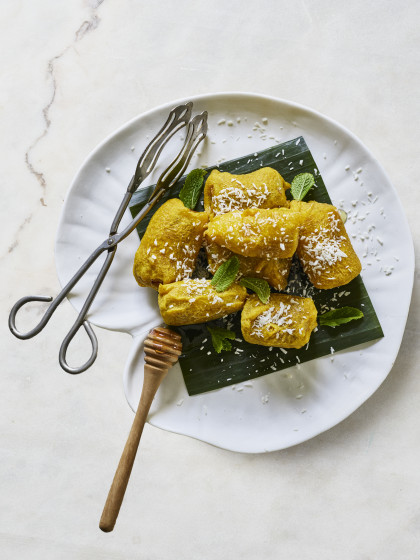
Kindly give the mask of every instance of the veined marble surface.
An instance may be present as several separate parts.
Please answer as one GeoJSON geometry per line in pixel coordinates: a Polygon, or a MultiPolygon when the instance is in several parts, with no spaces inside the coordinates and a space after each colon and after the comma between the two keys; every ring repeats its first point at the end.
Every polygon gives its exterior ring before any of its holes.
{"type": "MultiPolygon", "coordinates": [[[[306,443],[281,452],[255,456],[239,455],[147,426],[115,531],[107,536],[98,530],[98,520],[133,417],[123,395],[121,374],[131,341],[127,335],[96,329],[102,351],[92,369],[75,378],[62,372],[57,363],[58,347],[76,313],[65,303],[42,335],[23,343],[8,333],[7,316],[14,301],[29,293],[54,294],[59,290],[53,255],[54,237],[65,193],[83,159],[103,138],[132,117],[159,104],[194,94],[222,91],[252,91],[284,98],[312,107],[347,126],[373,151],[394,183],[406,212],[416,246],[420,229],[418,175],[420,61],[419,6],[416,0],[366,2],[323,1],[209,2],[122,0],[21,1],[3,0],[0,24],[1,85],[0,89],[2,226],[1,355],[1,502],[0,557],[7,559],[207,559],[221,558],[311,560],[386,560],[418,558],[420,547],[420,460],[418,312],[419,304],[417,281],[402,347],[394,367],[384,384],[359,410],[335,428],[306,443]]],[[[75,350],[86,349],[82,339],[75,350]]]]}

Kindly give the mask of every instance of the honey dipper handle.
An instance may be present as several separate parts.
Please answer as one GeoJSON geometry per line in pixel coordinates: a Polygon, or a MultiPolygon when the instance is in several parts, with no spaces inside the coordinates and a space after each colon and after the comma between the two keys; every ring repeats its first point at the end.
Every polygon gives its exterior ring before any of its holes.
{"type": "Polygon", "coordinates": [[[155,367],[145,363],[144,370],[144,378],[143,387],[140,400],[130,432],[119,463],[103,510],[99,525],[100,529],[105,532],[109,532],[113,530],[122,503],[129,479],[146,419],[154,397],[160,385],[168,370],[155,367]]]}

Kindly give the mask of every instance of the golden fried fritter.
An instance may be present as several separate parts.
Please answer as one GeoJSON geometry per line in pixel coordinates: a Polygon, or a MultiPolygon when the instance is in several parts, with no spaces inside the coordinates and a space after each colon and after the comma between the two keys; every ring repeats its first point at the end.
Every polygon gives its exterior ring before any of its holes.
{"type": "Polygon", "coordinates": [[[299,228],[301,221],[301,214],[285,208],[260,209],[252,208],[241,211],[235,211],[217,216],[211,221],[205,234],[207,240],[227,248],[235,253],[248,257],[279,258],[287,258],[292,257],[296,250],[298,242],[299,228]]]}
{"type": "Polygon", "coordinates": [[[265,167],[251,173],[238,175],[212,170],[206,182],[204,192],[204,207],[211,217],[235,210],[242,210],[248,208],[273,208],[288,205],[284,191],[290,186],[275,169],[269,167],[265,167]]]}
{"type": "Polygon", "coordinates": [[[217,292],[208,279],[187,279],[182,281],[169,284],[163,284],[159,286],[159,293],[158,302],[161,314],[166,324],[177,326],[207,322],[237,311],[243,308],[247,295],[247,290],[235,282],[223,292],[217,292]]]}
{"type": "Polygon", "coordinates": [[[330,289],[345,285],[355,278],[361,271],[361,263],[354,250],[338,211],[334,206],[313,201],[308,203],[297,201],[291,201],[291,209],[301,213],[303,218],[297,251],[298,256],[304,270],[315,287],[322,289],[330,289]]]}
{"type": "Polygon", "coordinates": [[[155,212],[142,238],[134,260],[133,273],[139,285],[152,287],[158,289],[159,284],[166,284],[190,277],[193,271],[196,259],[203,240],[203,236],[208,220],[208,215],[204,212],[195,212],[185,207],[181,200],[175,198],[167,201],[155,212]]]}
{"type": "MultiPolygon", "coordinates": [[[[280,291],[286,288],[292,260],[291,258],[283,259],[275,258],[269,259],[265,259],[261,257],[245,257],[241,255],[237,255],[240,263],[238,278],[243,276],[260,278],[264,279],[275,289],[280,291]]],[[[209,270],[213,275],[219,266],[234,255],[230,250],[213,242],[206,242],[205,246],[207,255],[208,265],[209,270]]]]}
{"type": "Polygon", "coordinates": [[[309,342],[310,336],[317,324],[317,312],[313,299],[281,294],[271,294],[267,304],[262,303],[254,293],[247,300],[241,315],[241,327],[243,336],[246,341],[253,344],[286,348],[300,348],[309,342]]]}

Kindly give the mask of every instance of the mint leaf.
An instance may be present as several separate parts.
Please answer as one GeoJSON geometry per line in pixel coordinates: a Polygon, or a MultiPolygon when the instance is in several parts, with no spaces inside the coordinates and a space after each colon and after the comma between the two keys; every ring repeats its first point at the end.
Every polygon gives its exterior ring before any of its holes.
{"type": "Polygon", "coordinates": [[[204,176],[206,175],[207,171],[203,169],[198,168],[193,170],[188,174],[186,178],[183,186],[179,194],[179,198],[188,209],[194,210],[200,196],[204,180],[204,176]]]}
{"type": "Polygon", "coordinates": [[[303,199],[314,184],[315,180],[314,176],[310,173],[302,173],[295,176],[292,181],[291,186],[291,194],[295,200],[303,200],[303,199]]]}
{"type": "Polygon", "coordinates": [[[211,281],[211,283],[218,292],[225,291],[235,280],[239,270],[240,264],[238,257],[234,256],[228,260],[218,267],[211,281]]]}
{"type": "Polygon", "coordinates": [[[346,306],[344,307],[335,309],[325,313],[319,316],[319,324],[327,326],[334,327],[362,318],[364,315],[362,311],[356,308],[346,306]]]}
{"type": "Polygon", "coordinates": [[[268,302],[270,295],[270,287],[267,281],[259,278],[243,277],[239,282],[243,287],[250,289],[257,294],[262,303],[266,304],[268,302]]]}
{"type": "Polygon", "coordinates": [[[215,349],[217,353],[221,353],[223,350],[228,351],[232,350],[232,346],[228,339],[234,340],[236,337],[236,333],[227,329],[216,327],[211,327],[207,326],[207,328],[210,333],[214,349],[215,349]]]}

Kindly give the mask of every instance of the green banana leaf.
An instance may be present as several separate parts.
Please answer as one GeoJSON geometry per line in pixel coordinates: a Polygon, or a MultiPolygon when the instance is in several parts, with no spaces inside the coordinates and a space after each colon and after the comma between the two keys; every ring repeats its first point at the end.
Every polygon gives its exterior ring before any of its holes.
{"type": "MultiPolygon", "coordinates": [[[[294,259],[286,293],[312,297],[320,314],[334,307],[352,306],[363,311],[363,318],[338,327],[319,326],[312,334],[308,345],[300,349],[269,348],[248,343],[243,340],[240,325],[240,312],[207,324],[232,329],[237,335],[232,342],[232,350],[217,354],[212,345],[210,334],[205,324],[183,326],[176,329],[182,335],[183,353],[179,360],[188,393],[195,395],[269,374],[304,362],[383,337],[383,331],[363,282],[360,276],[345,286],[330,290],[319,290],[313,287],[301,269],[298,260],[294,259]]],[[[303,137],[299,137],[255,154],[249,155],[208,168],[208,173],[214,168],[236,174],[249,173],[261,167],[269,166],[277,170],[290,183],[295,175],[304,171],[315,175],[315,185],[304,199],[327,203],[331,201],[319,171],[303,137]]],[[[178,195],[185,180],[185,176],[162,199],[138,226],[138,233],[141,238],[154,211],[167,200],[178,195]]],[[[135,192],[130,207],[131,212],[134,217],[146,202],[153,189],[153,185],[135,192]]],[[[203,210],[203,198],[195,210],[203,210]]]]}

